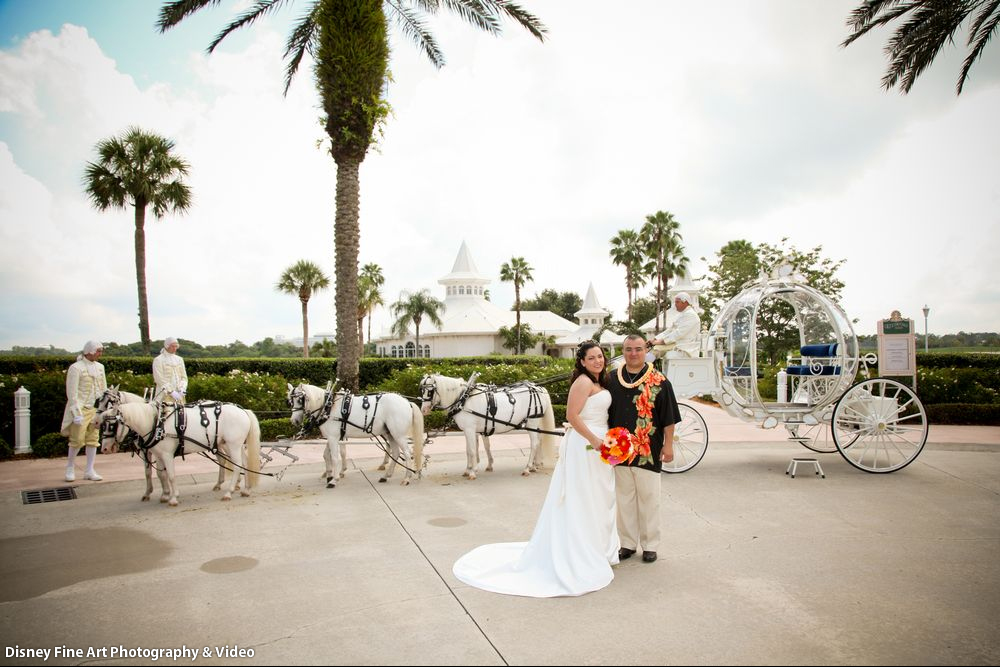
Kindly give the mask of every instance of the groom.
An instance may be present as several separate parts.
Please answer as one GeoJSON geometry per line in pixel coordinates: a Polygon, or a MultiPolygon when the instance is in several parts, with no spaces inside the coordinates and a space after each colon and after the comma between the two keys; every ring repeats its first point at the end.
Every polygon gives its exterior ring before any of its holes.
{"type": "Polygon", "coordinates": [[[681,419],[674,392],[668,380],[645,361],[646,341],[641,335],[633,334],[626,337],[623,345],[624,363],[608,375],[608,388],[613,399],[609,408],[609,428],[624,427],[649,449],[641,448],[640,455],[628,464],[622,463],[615,467],[617,526],[621,543],[618,559],[625,560],[634,555],[641,544],[643,561],[648,563],[656,561],[660,538],[660,489],[661,463],[673,461],[673,435],[675,426],[681,419]]]}

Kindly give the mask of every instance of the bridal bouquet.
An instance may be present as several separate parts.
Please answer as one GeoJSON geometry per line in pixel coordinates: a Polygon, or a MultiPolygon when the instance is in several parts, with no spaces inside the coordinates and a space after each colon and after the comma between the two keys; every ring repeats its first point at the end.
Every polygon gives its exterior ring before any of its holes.
{"type": "Polygon", "coordinates": [[[625,427],[615,427],[608,431],[598,451],[601,459],[606,463],[613,466],[625,462],[631,462],[637,454],[634,445],[634,439],[632,435],[625,427]]]}

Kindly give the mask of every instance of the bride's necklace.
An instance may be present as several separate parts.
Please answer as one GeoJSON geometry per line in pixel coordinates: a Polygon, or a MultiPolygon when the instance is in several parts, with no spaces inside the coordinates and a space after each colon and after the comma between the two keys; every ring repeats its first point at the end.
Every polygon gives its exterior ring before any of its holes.
{"type": "Polygon", "coordinates": [[[634,388],[642,383],[649,369],[648,364],[643,366],[645,367],[635,375],[626,370],[624,363],[618,369],[618,378],[621,385],[626,388],[634,388]]]}

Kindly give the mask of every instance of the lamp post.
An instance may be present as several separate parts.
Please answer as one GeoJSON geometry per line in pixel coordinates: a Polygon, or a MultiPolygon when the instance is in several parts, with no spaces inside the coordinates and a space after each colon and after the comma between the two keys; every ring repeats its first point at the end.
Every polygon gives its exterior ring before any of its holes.
{"type": "Polygon", "coordinates": [[[925,321],[925,353],[928,352],[928,327],[927,323],[928,321],[929,307],[925,304],[922,309],[925,321]]]}

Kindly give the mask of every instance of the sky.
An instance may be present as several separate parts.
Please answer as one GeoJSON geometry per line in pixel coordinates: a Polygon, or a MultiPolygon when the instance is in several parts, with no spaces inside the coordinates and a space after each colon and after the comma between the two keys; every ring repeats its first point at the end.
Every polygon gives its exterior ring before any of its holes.
{"type": "MultiPolygon", "coordinates": [[[[826,258],[847,260],[837,275],[846,283],[841,303],[859,334],[875,334],[876,322],[898,309],[924,332],[922,306],[929,305],[929,332],[1000,331],[1000,46],[990,44],[959,97],[953,91],[965,52],[963,32],[906,95],[881,89],[887,31],[876,31],[845,50],[846,20],[857,1],[783,0],[700,2],[637,0],[611,5],[590,0],[521,0],[549,29],[543,44],[509,21],[501,37],[487,35],[446,14],[428,20],[448,63],[438,71],[403,35],[392,34],[390,101],[393,113],[361,169],[361,264],[375,262],[385,272],[385,301],[393,303],[403,290],[430,289],[437,298],[464,239],[498,306],[513,304],[513,286],[499,281],[500,264],[522,255],[534,271],[525,298],[547,288],[584,294],[592,281],[602,305],[622,319],[627,305],[623,271],[608,258],[610,237],[663,209],[677,218],[693,276],[700,276],[730,240],[823,248],[826,258]]],[[[122,343],[139,340],[131,210],[97,212],[84,195],[83,173],[97,143],[137,126],[169,138],[189,167],[193,204],[188,214],[146,218],[146,251],[151,337],[177,336],[207,345],[302,335],[299,299],[274,290],[282,271],[300,259],[312,260],[333,276],[336,165],[325,151],[311,66],[306,62],[284,97],[282,49],[291,26],[308,4],[300,0],[229,38],[210,56],[204,47],[249,2],[225,0],[161,36],[155,29],[159,0],[0,0],[0,348],[50,345],[78,351],[89,338],[122,343]]],[[[311,333],[335,331],[333,288],[316,293],[309,305],[311,333]]],[[[374,332],[392,323],[385,308],[376,311],[374,332]]]]}

